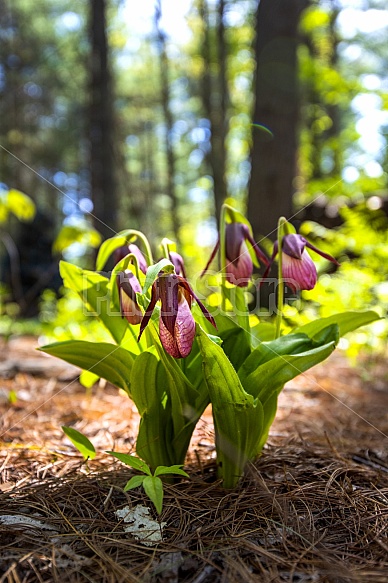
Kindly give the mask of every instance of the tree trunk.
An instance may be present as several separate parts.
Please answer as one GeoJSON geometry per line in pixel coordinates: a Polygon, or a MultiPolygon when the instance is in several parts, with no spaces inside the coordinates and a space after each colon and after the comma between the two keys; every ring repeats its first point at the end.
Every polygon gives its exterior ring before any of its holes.
{"type": "Polygon", "coordinates": [[[90,37],[91,49],[90,108],[89,112],[90,118],[90,162],[92,198],[94,206],[93,214],[95,227],[105,238],[112,237],[117,231],[117,199],[113,150],[113,112],[111,79],[108,60],[108,47],[106,31],[106,0],[90,0],[90,37]]]}
{"type": "Polygon", "coordinates": [[[216,217],[219,221],[221,207],[227,196],[226,169],[226,150],[225,143],[228,125],[227,107],[228,101],[228,90],[226,72],[226,57],[227,53],[224,22],[225,0],[219,0],[217,8],[217,23],[214,37],[215,41],[216,52],[213,56],[211,49],[212,40],[207,1],[201,0],[199,4],[199,11],[203,24],[203,32],[202,55],[204,62],[204,71],[202,81],[202,97],[205,113],[210,122],[211,136],[210,140],[211,148],[208,157],[214,184],[213,186],[216,217]]]}
{"type": "Polygon", "coordinates": [[[173,128],[173,116],[170,104],[169,62],[166,47],[166,38],[164,33],[160,28],[159,23],[161,16],[161,5],[160,1],[156,4],[155,20],[157,35],[160,64],[161,86],[161,96],[165,127],[165,143],[167,162],[167,195],[169,196],[171,204],[171,216],[172,230],[176,241],[179,246],[179,232],[180,224],[178,210],[178,202],[175,184],[176,164],[175,154],[171,137],[173,128]]]}
{"type": "Polygon", "coordinates": [[[293,182],[296,172],[297,136],[297,128],[299,116],[299,105],[297,63],[298,25],[301,12],[308,4],[308,0],[260,0],[257,12],[255,49],[257,66],[255,78],[255,104],[253,122],[264,126],[273,132],[273,139],[269,139],[265,133],[258,128],[253,127],[253,142],[251,154],[252,169],[249,188],[248,215],[256,237],[268,236],[274,239],[278,218],[282,215],[288,217],[292,216],[292,199],[294,192],[293,182]]]}

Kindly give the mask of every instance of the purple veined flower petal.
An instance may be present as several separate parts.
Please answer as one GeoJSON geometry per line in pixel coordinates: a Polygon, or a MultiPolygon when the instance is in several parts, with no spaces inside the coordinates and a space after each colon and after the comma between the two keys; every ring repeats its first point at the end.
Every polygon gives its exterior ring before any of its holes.
{"type": "Polygon", "coordinates": [[[185,279],[186,277],[185,269],[184,265],[184,261],[181,255],[176,252],[171,251],[170,253],[169,251],[169,258],[171,262],[174,265],[175,269],[175,273],[178,275],[182,275],[185,279]]]}
{"type": "Polygon", "coordinates": [[[282,254],[282,273],[285,282],[290,289],[295,292],[299,290],[309,290],[313,289],[317,281],[317,273],[315,265],[306,250],[304,250],[300,259],[291,256],[284,252],[282,254]]]}
{"type": "Polygon", "coordinates": [[[138,262],[139,268],[145,275],[147,271],[147,263],[145,258],[143,254],[140,250],[138,246],[134,244],[129,244],[128,247],[128,252],[134,255],[136,258],[138,262]]]}
{"type": "Polygon", "coordinates": [[[240,287],[244,287],[248,286],[253,270],[253,263],[246,244],[244,240],[243,240],[240,246],[238,260],[233,262],[231,261],[226,264],[226,278],[229,283],[240,287]]]}
{"type": "Polygon", "coordinates": [[[160,318],[159,325],[159,330],[161,342],[167,353],[176,358],[184,358],[190,354],[195,335],[195,322],[191,312],[190,307],[184,295],[180,289],[179,292],[178,310],[175,322],[174,329],[172,335],[165,325],[162,318],[160,318]]]}
{"type": "Polygon", "coordinates": [[[149,321],[151,317],[156,304],[159,299],[159,291],[155,281],[152,286],[151,300],[145,312],[141,321],[140,328],[139,336],[138,337],[138,341],[140,340],[141,336],[149,321]]]}
{"type": "Polygon", "coordinates": [[[307,241],[305,241],[305,245],[310,249],[324,258],[338,266],[341,264],[332,256],[322,251],[307,241]]]}
{"type": "Polygon", "coordinates": [[[175,324],[178,312],[179,277],[175,274],[161,274],[155,282],[159,289],[159,297],[161,301],[161,319],[172,336],[174,334],[175,324]]]}
{"type": "Polygon", "coordinates": [[[225,249],[226,257],[228,261],[233,263],[238,264],[241,253],[241,246],[244,242],[246,237],[246,232],[245,227],[247,226],[242,223],[238,223],[234,222],[232,223],[227,223],[225,227],[225,249]]]}
{"type": "Polygon", "coordinates": [[[122,317],[126,318],[130,324],[134,325],[139,324],[143,316],[142,312],[136,301],[136,292],[141,292],[141,287],[135,275],[129,270],[124,271],[126,272],[119,272],[116,277],[116,280],[119,292],[120,309],[122,317]]]}
{"type": "Polygon", "coordinates": [[[126,318],[128,322],[132,325],[136,325],[140,323],[143,317],[143,314],[139,307],[137,303],[124,293],[122,292],[120,295],[120,303],[121,315],[126,318]]]}
{"type": "Polygon", "coordinates": [[[128,245],[124,245],[115,249],[113,256],[114,258],[114,264],[116,265],[129,254],[128,245]]]}
{"type": "Polygon", "coordinates": [[[289,256],[297,259],[301,259],[306,245],[306,239],[300,235],[296,234],[288,234],[283,237],[282,244],[282,251],[289,256]]]}

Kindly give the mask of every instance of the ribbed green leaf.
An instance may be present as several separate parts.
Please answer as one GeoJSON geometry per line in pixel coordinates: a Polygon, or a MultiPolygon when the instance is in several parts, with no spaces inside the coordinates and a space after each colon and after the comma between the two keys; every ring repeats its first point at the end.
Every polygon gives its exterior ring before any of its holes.
{"type": "Polygon", "coordinates": [[[153,352],[149,350],[140,354],[136,359],[131,374],[132,397],[141,416],[140,425],[136,445],[137,454],[147,461],[153,470],[158,466],[163,464],[168,466],[179,461],[174,457],[172,444],[173,438],[173,422],[171,416],[171,402],[168,389],[169,383],[166,372],[161,362],[153,352]]]}
{"type": "Polygon", "coordinates": [[[60,273],[64,281],[65,286],[78,294],[86,306],[89,312],[100,319],[104,325],[111,334],[116,343],[120,343],[128,326],[127,320],[122,318],[119,309],[112,312],[110,294],[108,287],[109,279],[96,272],[85,270],[65,261],[60,261],[60,273]]]}
{"type": "Polygon", "coordinates": [[[160,515],[162,511],[163,501],[163,495],[164,495],[162,482],[160,478],[152,476],[147,476],[143,482],[143,487],[146,493],[149,498],[153,503],[159,515],[160,515]]]}
{"type": "Polygon", "coordinates": [[[120,247],[128,243],[128,238],[124,235],[119,234],[106,240],[102,243],[99,249],[96,261],[96,271],[102,271],[113,252],[120,247]]]}
{"type": "Polygon", "coordinates": [[[306,351],[300,354],[279,356],[272,359],[258,367],[243,380],[244,388],[252,395],[259,398],[262,402],[266,398],[275,390],[277,390],[290,380],[326,359],[332,353],[335,348],[335,342],[333,341],[320,347],[306,351]]]}
{"type": "Polygon", "coordinates": [[[350,311],[341,313],[325,318],[321,318],[299,327],[293,331],[296,333],[304,333],[311,337],[317,335],[322,330],[332,324],[338,324],[340,336],[342,336],[349,332],[353,331],[360,327],[371,323],[381,318],[376,312],[370,310],[362,312],[350,311]]]}
{"type": "Polygon", "coordinates": [[[133,476],[127,483],[124,488],[124,492],[138,487],[142,485],[144,480],[146,476],[142,475],[144,476],[133,476]]]}
{"type": "Polygon", "coordinates": [[[44,346],[38,349],[41,351],[56,357],[95,374],[107,380],[116,386],[122,388],[130,394],[130,374],[134,359],[133,355],[128,351],[113,344],[105,343],[95,343],[86,341],[70,340],[44,346]]]}
{"type": "Polygon", "coordinates": [[[107,453],[111,455],[130,467],[150,476],[151,472],[147,464],[142,460],[134,456],[128,454],[117,452],[111,451],[107,451],[107,453]]]}
{"type": "Polygon", "coordinates": [[[230,488],[236,485],[243,472],[246,462],[253,457],[262,434],[263,422],[263,409],[261,403],[246,392],[242,386],[235,370],[221,348],[210,340],[205,332],[197,326],[197,336],[203,362],[203,370],[212,406],[216,439],[217,458],[219,465],[218,473],[223,480],[224,487],[230,488]]]}
{"type": "Polygon", "coordinates": [[[179,475],[186,477],[190,477],[189,476],[185,471],[181,469],[183,465],[175,465],[171,466],[158,466],[155,471],[154,474],[156,476],[164,475],[168,474],[179,475]]]}

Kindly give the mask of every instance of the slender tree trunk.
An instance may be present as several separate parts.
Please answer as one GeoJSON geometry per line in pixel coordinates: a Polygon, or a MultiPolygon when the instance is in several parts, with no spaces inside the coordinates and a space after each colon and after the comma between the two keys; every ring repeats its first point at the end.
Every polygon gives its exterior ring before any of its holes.
{"type": "Polygon", "coordinates": [[[226,62],[227,52],[224,21],[225,1],[219,0],[217,8],[217,21],[215,33],[215,41],[216,53],[212,55],[211,44],[211,33],[207,1],[201,0],[199,4],[199,11],[203,24],[203,32],[202,55],[205,64],[202,82],[202,100],[206,115],[210,122],[211,136],[211,149],[208,156],[214,183],[214,196],[216,216],[219,220],[221,207],[227,196],[226,169],[226,139],[228,124],[227,108],[228,104],[228,91],[226,71],[226,62]]]}
{"type": "Polygon", "coordinates": [[[252,169],[249,189],[248,216],[256,236],[269,236],[274,238],[278,217],[283,215],[289,218],[292,214],[292,199],[294,192],[293,181],[296,173],[297,131],[299,116],[299,105],[297,61],[298,27],[301,12],[308,4],[308,0],[259,0],[257,13],[255,49],[257,66],[255,80],[255,90],[256,100],[253,119],[254,123],[264,125],[272,131],[273,139],[269,140],[261,130],[253,127],[253,142],[251,154],[252,169]]]}
{"type": "Polygon", "coordinates": [[[113,236],[117,231],[117,199],[113,150],[113,116],[112,87],[108,59],[108,47],[106,31],[106,0],[90,0],[90,32],[91,54],[90,103],[89,115],[90,125],[90,165],[92,198],[94,206],[93,214],[95,218],[95,226],[105,238],[113,236]]]}
{"type": "Polygon", "coordinates": [[[178,207],[178,201],[175,184],[176,164],[175,154],[171,137],[173,126],[173,116],[170,105],[169,61],[166,49],[166,38],[164,33],[159,26],[161,15],[161,6],[159,1],[156,6],[155,19],[158,43],[160,64],[161,86],[161,95],[165,126],[165,143],[167,162],[167,193],[171,202],[171,216],[172,228],[175,239],[179,245],[179,233],[180,225],[178,207]]]}

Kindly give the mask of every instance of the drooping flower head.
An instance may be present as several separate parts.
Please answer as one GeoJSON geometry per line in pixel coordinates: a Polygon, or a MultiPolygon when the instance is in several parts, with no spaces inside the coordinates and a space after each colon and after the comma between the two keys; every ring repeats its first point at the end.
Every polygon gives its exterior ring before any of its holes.
{"type": "Polygon", "coordinates": [[[130,324],[135,325],[141,322],[143,315],[136,298],[136,292],[141,293],[142,289],[137,277],[129,270],[121,272],[117,273],[116,278],[119,294],[121,316],[126,318],[130,324]]]}
{"type": "MultiPolygon", "coordinates": [[[[254,240],[247,225],[239,222],[233,222],[225,224],[225,243],[226,265],[225,270],[227,282],[240,287],[245,287],[248,285],[253,272],[253,262],[246,242],[248,241],[253,249],[258,261],[268,265],[268,259],[258,246],[254,240]]],[[[201,275],[205,273],[220,247],[220,238],[217,243],[206,266],[201,275]]]]}
{"type": "Polygon", "coordinates": [[[182,358],[188,356],[191,351],[195,335],[195,322],[191,312],[191,303],[194,298],[207,319],[215,326],[215,320],[196,296],[187,281],[182,277],[175,274],[171,274],[161,273],[153,284],[152,289],[151,301],[142,319],[140,328],[139,339],[148,323],[158,300],[161,300],[161,310],[159,322],[159,331],[161,342],[166,351],[172,356],[176,358],[182,358]]]}
{"type": "Polygon", "coordinates": [[[178,253],[174,251],[169,251],[168,255],[171,262],[174,266],[175,270],[176,275],[182,275],[186,280],[186,275],[183,257],[178,253]]]}
{"type": "MultiPolygon", "coordinates": [[[[286,234],[282,240],[282,274],[286,284],[294,292],[301,290],[309,290],[313,289],[317,281],[317,271],[315,265],[307,251],[306,247],[312,250],[321,256],[335,264],[339,265],[338,261],[330,255],[325,253],[307,241],[302,235],[294,234],[286,234]]],[[[278,252],[278,244],[276,240],[274,245],[273,252],[268,266],[260,283],[267,277],[273,262],[278,252]]]]}
{"type": "Polygon", "coordinates": [[[124,245],[117,248],[114,252],[114,260],[115,264],[116,264],[123,259],[129,254],[134,255],[138,261],[139,269],[145,274],[147,270],[147,263],[145,258],[143,254],[137,245],[133,244],[124,245]]]}

